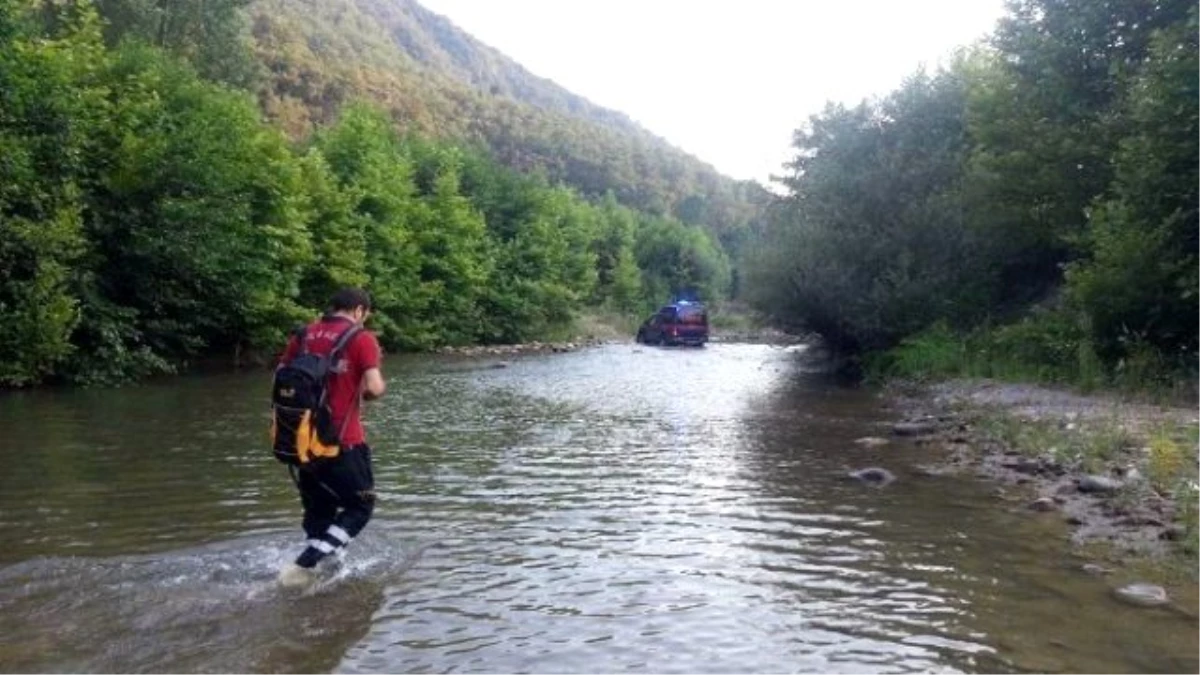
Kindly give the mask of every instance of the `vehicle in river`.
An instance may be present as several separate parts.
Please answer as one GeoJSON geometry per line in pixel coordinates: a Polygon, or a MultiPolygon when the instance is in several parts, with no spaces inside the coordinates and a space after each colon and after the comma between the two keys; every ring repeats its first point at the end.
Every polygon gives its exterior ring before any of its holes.
{"type": "Polygon", "coordinates": [[[709,329],[707,309],[703,303],[692,301],[681,300],[663,306],[653,315],[644,321],[638,330],[636,337],[637,342],[645,344],[703,346],[709,341],[709,329]]]}

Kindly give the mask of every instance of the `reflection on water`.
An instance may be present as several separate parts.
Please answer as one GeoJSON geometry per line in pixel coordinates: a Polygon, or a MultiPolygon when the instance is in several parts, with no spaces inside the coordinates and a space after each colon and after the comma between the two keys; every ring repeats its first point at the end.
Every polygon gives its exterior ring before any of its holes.
{"type": "Polygon", "coordinates": [[[989,487],[954,479],[919,478],[908,469],[924,451],[908,444],[864,449],[852,440],[885,433],[887,420],[873,392],[839,386],[806,364],[803,350],[737,344],[681,351],[619,345],[566,355],[520,358],[505,369],[453,358],[396,358],[386,364],[393,395],[368,411],[380,498],[377,517],[353,548],[343,571],[309,595],[289,595],[272,584],[273,571],[299,547],[298,504],[286,474],[265,449],[265,374],[194,377],[117,391],[24,393],[0,398],[0,424],[15,431],[0,482],[0,670],[81,671],[612,672],[1197,671],[1197,622],[1170,611],[1126,608],[1109,599],[1105,580],[1079,575],[1056,522],[1006,512],[986,497],[989,487]],[[847,468],[885,466],[902,478],[882,491],[842,480],[847,468]]]}

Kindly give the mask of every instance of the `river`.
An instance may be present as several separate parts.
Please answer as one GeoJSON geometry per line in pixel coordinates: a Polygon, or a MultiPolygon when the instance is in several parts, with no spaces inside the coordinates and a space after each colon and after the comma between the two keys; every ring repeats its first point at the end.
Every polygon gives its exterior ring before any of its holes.
{"type": "Polygon", "coordinates": [[[1128,607],[1111,598],[1111,580],[1083,575],[1057,520],[1011,512],[990,497],[992,486],[967,479],[921,476],[910,470],[930,449],[906,442],[867,448],[854,439],[887,434],[894,415],[877,392],[829,378],[802,347],[715,343],[703,349],[668,349],[616,344],[565,354],[511,357],[507,363],[447,356],[393,357],[386,364],[390,395],[366,410],[380,502],[375,517],[336,574],[305,594],[277,588],[273,574],[301,548],[298,501],[285,469],[268,455],[265,372],[185,376],[117,390],[43,390],[0,395],[0,542],[0,671],[55,672],[1025,672],[1197,672],[1197,622],[1175,611],[1128,607]],[[882,490],[844,480],[845,472],[873,464],[895,471],[900,479],[882,490]]]}

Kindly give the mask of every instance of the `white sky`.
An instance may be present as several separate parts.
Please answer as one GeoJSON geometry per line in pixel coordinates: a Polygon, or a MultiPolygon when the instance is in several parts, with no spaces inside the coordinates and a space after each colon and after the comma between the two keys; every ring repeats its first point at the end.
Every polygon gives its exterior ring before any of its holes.
{"type": "Polygon", "coordinates": [[[990,32],[1004,11],[1002,0],[420,0],[420,4],[446,17],[477,38],[503,52],[530,70],[600,105],[624,112],[647,129],[735,178],[767,181],[790,157],[791,133],[830,100],[853,104],[868,96],[885,95],[923,63],[933,68],[957,46],[967,45],[990,32]]]}

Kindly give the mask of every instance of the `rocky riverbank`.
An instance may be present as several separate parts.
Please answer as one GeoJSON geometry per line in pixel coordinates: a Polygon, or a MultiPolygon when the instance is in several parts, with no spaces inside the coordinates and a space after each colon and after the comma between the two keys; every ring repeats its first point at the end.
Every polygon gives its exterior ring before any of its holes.
{"type": "MultiPolygon", "coordinates": [[[[434,353],[472,357],[485,356],[499,356],[544,353],[568,353],[582,349],[610,344],[627,343],[633,342],[633,336],[623,337],[610,330],[601,337],[593,336],[581,337],[566,341],[548,342],[535,341],[527,343],[504,345],[479,345],[455,347],[448,346],[436,349],[434,353]]],[[[808,342],[811,338],[767,328],[768,329],[724,330],[714,329],[710,339],[711,343],[740,343],[782,345],[792,345],[808,342]]]]}
{"type": "Polygon", "coordinates": [[[585,338],[577,340],[558,342],[545,342],[535,341],[527,343],[506,345],[480,345],[457,347],[443,347],[435,350],[436,353],[471,357],[478,356],[497,356],[542,353],[567,353],[586,348],[600,346],[614,341],[598,338],[585,338]]]}
{"type": "Polygon", "coordinates": [[[1193,569],[1197,545],[1197,429],[1200,422],[1196,409],[1124,401],[1110,395],[1085,396],[1033,386],[982,382],[953,382],[927,387],[894,387],[893,397],[905,420],[895,425],[892,433],[911,437],[919,444],[930,444],[944,451],[940,460],[919,470],[930,475],[972,474],[999,482],[995,495],[1029,512],[1032,517],[1061,518],[1070,526],[1072,541],[1080,545],[1100,543],[1117,556],[1191,559],[1193,569]]]}
{"type": "Polygon", "coordinates": [[[712,328],[710,342],[719,343],[740,343],[782,345],[790,345],[810,342],[814,339],[810,336],[787,333],[774,328],[764,327],[760,328],[712,328]]]}

